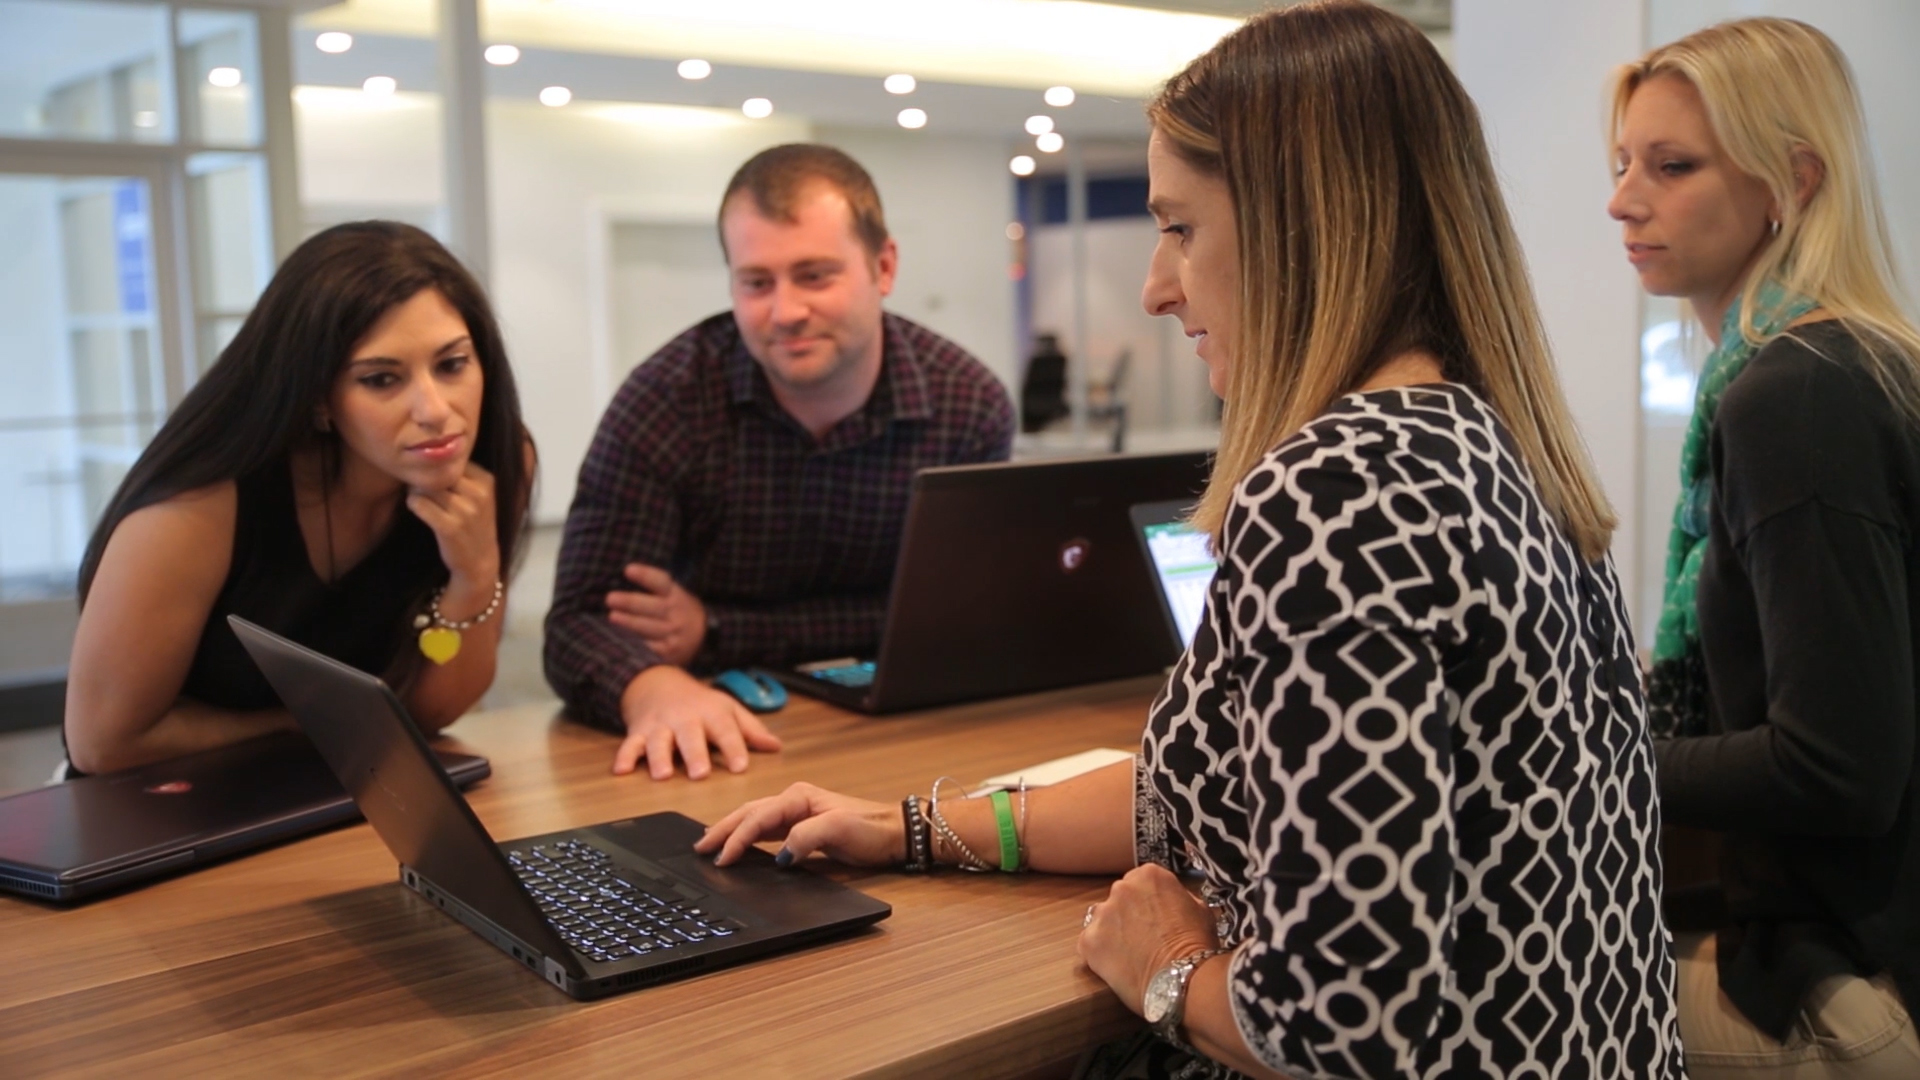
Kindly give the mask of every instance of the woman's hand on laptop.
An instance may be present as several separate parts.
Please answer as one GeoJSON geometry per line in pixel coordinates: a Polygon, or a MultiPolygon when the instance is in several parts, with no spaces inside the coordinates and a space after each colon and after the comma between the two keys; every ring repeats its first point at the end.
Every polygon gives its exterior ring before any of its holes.
{"type": "Polygon", "coordinates": [[[854,798],[825,790],[809,783],[795,783],[778,795],[747,802],[710,827],[693,848],[700,854],[715,853],[714,864],[724,866],[737,861],[748,847],[759,841],[785,840],[778,859],[784,867],[818,852],[843,864],[859,866],[886,866],[900,864],[906,851],[901,807],[854,798]]]}
{"type": "Polygon", "coordinates": [[[703,779],[711,772],[710,746],[718,751],[721,762],[729,771],[739,773],[748,767],[750,750],[778,751],[782,744],[763,722],[732,697],[710,687],[679,668],[663,664],[642,671],[628,685],[621,698],[621,712],[627,733],[617,752],[612,771],[619,776],[632,772],[644,757],[650,774],[656,780],[673,777],[676,750],[690,779],[703,779]]]}

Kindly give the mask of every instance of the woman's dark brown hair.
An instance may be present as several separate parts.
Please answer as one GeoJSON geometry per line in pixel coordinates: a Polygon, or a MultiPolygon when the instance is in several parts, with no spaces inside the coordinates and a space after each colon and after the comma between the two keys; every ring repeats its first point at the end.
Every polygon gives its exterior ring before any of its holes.
{"type": "MultiPolygon", "coordinates": [[[[79,588],[83,605],[110,535],[127,515],[182,493],[266,471],[288,472],[293,451],[309,447],[338,451],[324,444],[338,437],[316,431],[314,421],[355,347],[387,312],[427,288],[440,292],[464,319],[484,380],[484,394],[472,460],[495,475],[496,525],[502,570],[511,568],[528,507],[530,439],[522,421],[516,388],[495,317],[481,287],[459,262],[428,233],[401,223],[373,221],[335,226],[303,242],[280,267],[231,342],[173,412],[123,480],[92,535],[80,569],[79,588]]],[[[322,455],[337,468],[337,452],[322,455]]]]}

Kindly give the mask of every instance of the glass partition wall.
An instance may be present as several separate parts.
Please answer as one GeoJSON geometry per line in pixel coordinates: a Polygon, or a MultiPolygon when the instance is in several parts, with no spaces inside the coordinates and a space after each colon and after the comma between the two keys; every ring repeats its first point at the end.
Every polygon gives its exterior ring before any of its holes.
{"type": "MultiPolygon", "coordinates": [[[[75,576],[87,539],[107,499],[176,401],[225,345],[270,275],[276,256],[260,34],[287,31],[283,12],[96,0],[0,0],[0,252],[0,691],[63,679],[75,611],[75,576]]],[[[0,730],[30,721],[0,707],[0,730]]]]}

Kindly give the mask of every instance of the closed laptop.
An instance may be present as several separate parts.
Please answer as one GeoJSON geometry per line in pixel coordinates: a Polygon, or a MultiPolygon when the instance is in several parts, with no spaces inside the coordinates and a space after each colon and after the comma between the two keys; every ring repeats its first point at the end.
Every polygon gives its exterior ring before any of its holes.
{"type": "MultiPolygon", "coordinates": [[[[126,887],[359,819],[361,813],[306,737],[291,730],[122,772],[84,777],[0,799],[0,890],[46,900],[67,901],[126,887]]],[[[482,757],[438,751],[435,758],[456,784],[469,785],[489,775],[489,763],[482,757]]]]}

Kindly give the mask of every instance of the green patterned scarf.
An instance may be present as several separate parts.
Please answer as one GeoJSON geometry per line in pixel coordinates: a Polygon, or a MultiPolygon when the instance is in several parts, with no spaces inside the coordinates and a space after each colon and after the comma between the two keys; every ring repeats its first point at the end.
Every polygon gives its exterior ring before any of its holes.
{"type": "MultiPolygon", "coordinates": [[[[1681,489],[1669,534],[1662,607],[1655,634],[1647,688],[1649,725],[1656,738],[1706,734],[1707,686],[1700,644],[1696,591],[1711,519],[1712,485],[1710,451],[1715,413],[1725,391],[1759,349],[1741,332],[1742,306],[1736,302],[1724,316],[1718,345],[1705,362],[1698,383],[1695,405],[1685,435],[1680,462],[1681,489]]],[[[1758,291],[1754,326],[1764,342],[1818,305],[1812,299],[1790,294],[1770,282],[1758,291]]]]}

